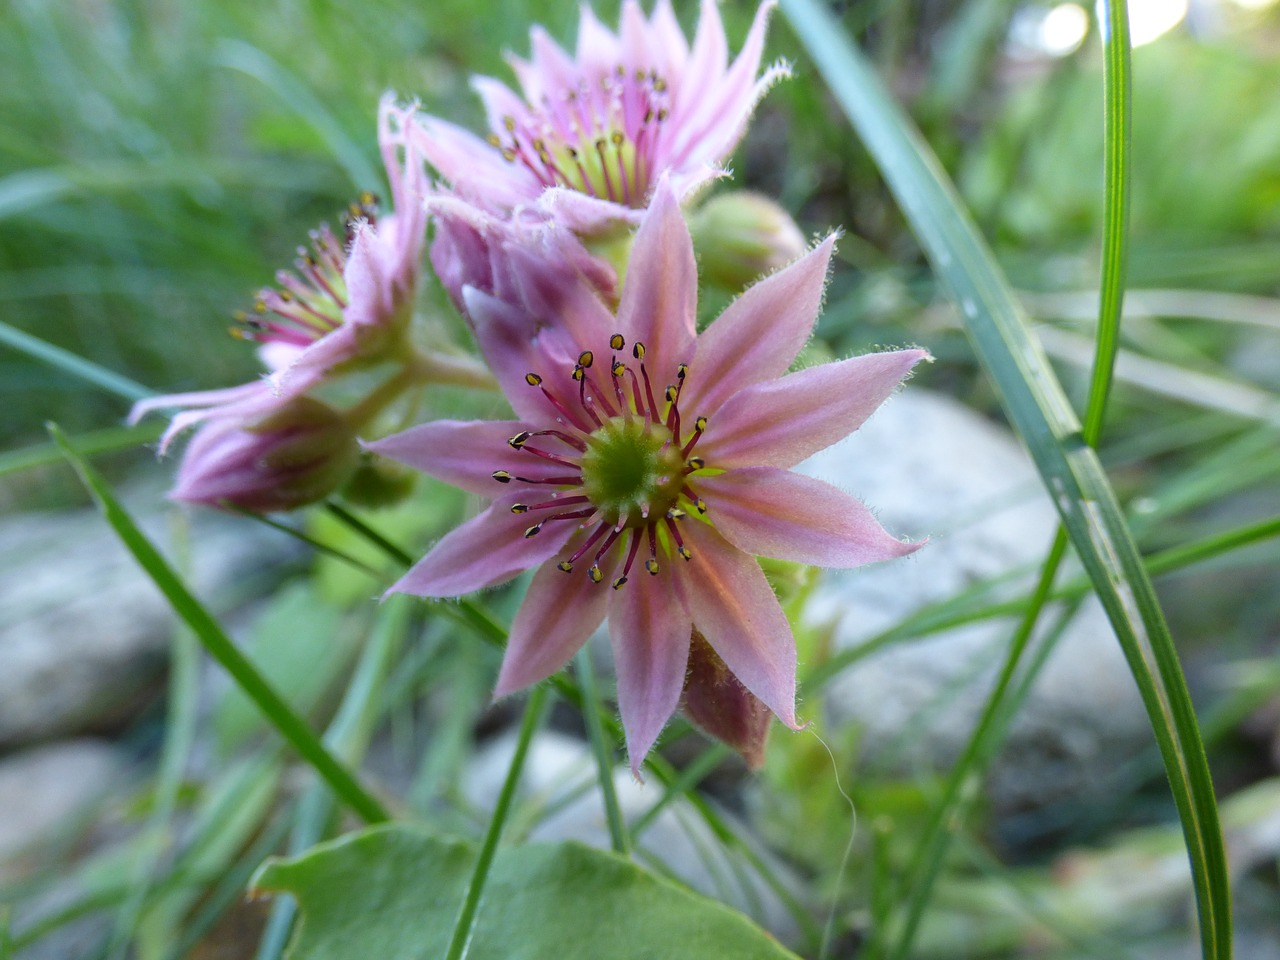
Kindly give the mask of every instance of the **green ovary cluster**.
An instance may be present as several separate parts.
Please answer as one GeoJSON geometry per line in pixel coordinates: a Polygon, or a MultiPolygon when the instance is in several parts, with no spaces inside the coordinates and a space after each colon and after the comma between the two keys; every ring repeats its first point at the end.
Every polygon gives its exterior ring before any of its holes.
{"type": "Polygon", "coordinates": [[[662,517],[675,503],[684,479],[684,459],[670,431],[664,426],[650,422],[640,417],[616,417],[607,421],[588,438],[586,451],[581,460],[582,481],[585,494],[607,523],[616,525],[621,519],[627,527],[643,526],[651,518],[662,517]]]}

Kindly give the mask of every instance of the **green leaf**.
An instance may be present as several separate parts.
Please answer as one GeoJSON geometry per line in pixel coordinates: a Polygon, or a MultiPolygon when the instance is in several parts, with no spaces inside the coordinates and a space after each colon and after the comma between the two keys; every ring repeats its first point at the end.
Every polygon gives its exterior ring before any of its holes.
{"type": "MultiPolygon", "coordinates": [[[[615,855],[570,843],[558,845],[533,844],[499,851],[489,875],[468,955],[469,960],[578,960],[646,960],[711,960],[720,956],[737,960],[796,960],[792,954],[742,916],[724,906],[660,878],[615,855]]],[[[478,851],[473,844],[401,825],[385,825],[349,835],[293,860],[269,860],[252,881],[253,892],[291,892],[300,902],[302,921],[288,960],[347,960],[354,956],[396,960],[443,956],[478,851]]]]}
{"type": "Polygon", "coordinates": [[[888,183],[937,273],[960,310],[975,351],[1000,396],[1004,410],[1025,443],[1120,642],[1150,718],[1181,819],[1194,878],[1204,957],[1231,957],[1231,904],[1225,854],[1211,777],[1197,720],[1173,641],[1126,521],[1095,451],[1086,442],[1079,421],[1030,329],[1013,291],[936,157],[838,24],[816,0],[783,0],[783,9],[888,183]]]}

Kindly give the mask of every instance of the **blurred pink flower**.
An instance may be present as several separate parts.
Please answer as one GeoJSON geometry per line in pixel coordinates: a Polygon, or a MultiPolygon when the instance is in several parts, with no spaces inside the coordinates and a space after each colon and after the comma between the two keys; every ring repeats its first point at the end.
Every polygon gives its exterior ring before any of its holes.
{"type": "Polygon", "coordinates": [[[387,358],[403,345],[419,270],[427,217],[422,205],[426,187],[424,163],[407,136],[413,109],[399,108],[389,94],[379,103],[378,138],[391,188],[394,213],[378,218],[369,195],[353,206],[341,241],[326,224],[311,233],[312,248],[299,247],[294,273],[283,269],[276,274],[278,287],[260,290],[253,311],[237,313],[236,336],[260,344],[259,355],[269,372],[266,379],[238,387],[160,396],[138,402],[130,414],[131,423],[155,409],[188,408],[174,417],[160,444],[162,451],[181,431],[207,420],[240,421],[259,416],[305,392],[339,369],[387,358]]]}
{"type": "Polygon", "coordinates": [[[593,296],[566,297],[559,324],[533,330],[518,309],[472,287],[464,291],[485,354],[519,419],[501,422],[436,421],[370,444],[370,449],[494,501],[486,510],[446,536],[390,591],[452,597],[502,582],[529,568],[538,568],[512,628],[495,695],[502,696],[557,672],[608,614],[617,667],[619,705],[635,772],[681,699],[695,629],[744,688],[789,726],[795,727],[796,652],[791,628],[755,556],[842,568],[902,556],[918,547],[891,537],[858,500],[827,484],[787,469],[854,430],[886,399],[925,351],[909,350],[868,355],[787,374],[819,311],[833,238],[745,292],[700,336],[695,333],[697,276],[691,240],[674,190],[662,180],[638,233],[616,317],[593,296]]]}
{"type": "Polygon", "coordinates": [[[443,119],[427,116],[416,121],[420,151],[459,197],[503,218],[527,206],[585,236],[638,222],[654,185],[664,172],[681,201],[724,171],[723,164],[740,140],[757,102],[772,84],[790,72],[781,62],[760,70],[768,16],[775,3],[761,3],[739,56],[730,63],[724,29],[715,0],[703,0],[696,34],[691,48],[675,19],[669,0],[659,0],[647,21],[637,0],[625,0],[617,34],[604,27],[586,4],[581,9],[576,56],[570,56],[538,25],[531,32],[531,59],[508,58],[520,86],[519,94],[495,78],[477,77],[472,81],[486,108],[489,132],[485,140],[443,119]]]}
{"type": "Polygon", "coordinates": [[[170,499],[216,507],[229,505],[259,513],[291,510],[328,496],[352,474],[359,459],[359,449],[354,432],[341,413],[320,402],[304,396],[273,403],[261,417],[220,418],[203,426],[187,446],[170,499]]]}

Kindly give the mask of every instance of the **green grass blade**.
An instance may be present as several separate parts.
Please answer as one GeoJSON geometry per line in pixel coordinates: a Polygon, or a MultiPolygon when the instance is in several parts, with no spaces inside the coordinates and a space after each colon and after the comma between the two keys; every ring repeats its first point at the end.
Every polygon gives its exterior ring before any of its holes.
{"type": "Polygon", "coordinates": [[[1132,124],[1132,94],[1131,61],[1127,0],[1102,0],[1099,6],[1103,23],[1104,62],[1104,225],[1099,316],[1089,399],[1084,419],[1083,435],[1086,442],[1095,447],[1100,436],[1118,347],[1128,260],[1128,226],[1130,201],[1132,124]]]}
{"type": "Polygon", "coordinates": [[[72,352],[56,346],[0,321],[0,342],[45,363],[74,377],[92,384],[129,401],[133,402],[153,396],[154,391],[130,379],[79,356],[72,352]]]}
{"type": "Polygon", "coordinates": [[[531,689],[522,720],[515,749],[461,907],[449,945],[446,960],[461,960],[466,956],[474,930],[474,924],[484,886],[506,821],[515,798],[516,789],[533,736],[539,728],[548,702],[549,688],[543,685],[536,685],[531,689]]]}
{"type": "Polygon", "coordinates": [[[583,714],[597,767],[598,779],[613,851],[620,855],[629,857],[631,844],[629,833],[618,800],[613,776],[616,739],[606,735],[601,717],[603,707],[588,644],[584,645],[575,657],[575,669],[583,696],[583,714]]]}
{"type": "Polygon", "coordinates": [[[329,110],[303,83],[257,47],[240,40],[222,40],[215,46],[213,58],[216,64],[239,71],[259,81],[279,96],[281,100],[316,131],[343,169],[357,190],[382,191],[383,178],[329,110]]]}
{"type": "MultiPolygon", "coordinates": [[[[78,435],[74,439],[75,446],[84,456],[90,456],[129,449],[157,440],[163,432],[165,425],[152,423],[133,427],[111,427],[78,435]]],[[[0,476],[61,462],[65,458],[57,444],[49,442],[0,453],[0,476]]]]}
{"type": "Polygon", "coordinates": [[[837,23],[816,0],[783,0],[782,7],[890,186],[941,280],[961,310],[972,344],[999,395],[1006,414],[1025,443],[1119,639],[1149,715],[1181,819],[1194,879],[1204,957],[1223,960],[1231,955],[1230,889],[1218,812],[1199,727],[1174,645],[1140,556],[1097,454],[1084,440],[1081,425],[1029,328],[1009,285],[936,158],[837,23]]]}
{"type": "Polygon", "coordinates": [[[280,733],[352,809],[369,824],[391,819],[379,802],[364,790],[353,775],[323,745],[303,719],[294,712],[231,641],[216,621],[191,593],[169,564],[121,506],[104,480],[73,447],[58,427],[50,424],[50,432],[101,509],[106,519],[143,569],[166,597],[173,609],[191,628],[207,651],[224,667],[280,733]]]}

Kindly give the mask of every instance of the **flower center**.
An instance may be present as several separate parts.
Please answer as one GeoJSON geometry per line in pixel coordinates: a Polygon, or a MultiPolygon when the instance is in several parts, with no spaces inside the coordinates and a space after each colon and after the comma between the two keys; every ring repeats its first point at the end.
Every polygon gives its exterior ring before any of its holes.
{"type": "Polygon", "coordinates": [[[645,523],[650,514],[664,515],[674,505],[683,485],[685,463],[668,427],[637,417],[616,416],[608,420],[587,438],[587,448],[582,457],[581,466],[584,493],[608,524],[636,527],[645,523]]]}
{"type": "Polygon", "coordinates": [[[347,252],[357,220],[376,222],[376,199],[370,194],[365,194],[349,207],[344,240],[340,242],[326,223],[310,232],[311,248],[299,246],[294,264],[295,272],[280,270],[276,276],[278,288],[265,288],[259,292],[252,313],[240,310],[234,315],[238,325],[230,330],[235,337],[261,343],[283,343],[301,347],[306,347],[342,324],[348,300],[344,273],[347,262],[347,252]]]}
{"type": "Polygon", "coordinates": [[[634,208],[643,207],[655,170],[654,158],[668,112],[667,82],[654,71],[629,73],[620,65],[613,74],[605,74],[594,84],[584,78],[558,95],[545,94],[540,105],[532,105],[518,116],[507,114],[494,127],[488,140],[508,162],[524,166],[546,187],[560,186],[634,208]]]}
{"type": "Polygon", "coordinates": [[[645,362],[645,345],[633,342],[629,354],[634,363],[626,362],[624,337],[615,333],[607,343],[612,352],[607,372],[596,366],[593,351],[582,351],[567,377],[547,378],[536,372],[526,374],[526,383],[540,391],[554,410],[554,427],[518,433],[507,441],[511,449],[556,465],[544,477],[521,477],[519,469],[494,471],[493,478],[503,484],[514,482],[551,488],[543,499],[512,504],[513,514],[536,514],[539,519],[523,533],[526,538],[536,536],[548,522],[572,521],[581,529],[571,537],[558,567],[569,574],[583,558],[591,556],[588,578],[599,584],[618,563],[622,570],[611,582],[616,590],[626,583],[642,548],[648,548],[644,567],[652,576],[660,573],[660,556],[677,555],[687,561],[692,557],[678,526],[688,518],[682,503],[703,515],[708,509],[690,483],[707,466],[701,457],[692,455],[708,424],[705,417],[682,421],[679,405],[687,374],[686,364],[678,364],[674,383],[657,393],[645,362]]]}

